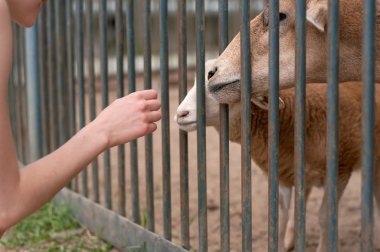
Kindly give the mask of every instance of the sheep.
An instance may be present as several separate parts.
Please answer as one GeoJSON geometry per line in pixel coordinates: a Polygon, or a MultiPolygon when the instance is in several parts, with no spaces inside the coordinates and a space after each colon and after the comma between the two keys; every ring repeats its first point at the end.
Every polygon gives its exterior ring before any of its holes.
{"type": "MultiPolygon", "coordinates": [[[[363,50],[362,46],[363,26],[363,0],[340,0],[340,5],[339,64],[339,78],[340,82],[351,81],[360,81],[362,77],[362,68],[363,50]]],[[[306,12],[306,56],[306,83],[327,83],[328,35],[327,29],[328,23],[328,0],[306,0],[306,12]]],[[[240,53],[240,34],[237,34],[220,56],[216,59],[210,68],[212,75],[209,86],[212,88],[211,92],[220,103],[229,103],[233,99],[240,96],[240,53]],[[225,90],[229,90],[229,96],[223,95],[225,90]]],[[[279,36],[280,50],[279,59],[280,69],[279,76],[281,89],[294,86],[295,80],[295,52],[296,34],[295,29],[296,7],[296,0],[280,0],[279,5],[279,36]]],[[[252,90],[254,94],[268,93],[269,51],[268,24],[269,15],[268,6],[261,13],[250,22],[251,54],[252,90]]],[[[377,1],[376,51],[380,51],[380,7],[380,1],[377,1]]],[[[376,58],[376,81],[380,83],[380,53],[376,58]]]]}
{"type": "MultiPolygon", "coordinates": [[[[287,227],[291,194],[291,190],[294,185],[294,107],[295,94],[294,88],[280,90],[279,133],[279,241],[279,251],[285,251],[291,249],[294,245],[294,220],[290,219],[287,227]]],[[[361,162],[361,124],[362,84],[358,82],[346,82],[339,85],[340,98],[339,109],[340,113],[339,117],[340,123],[339,129],[340,135],[338,179],[337,189],[339,200],[345,188],[353,171],[360,168],[361,162]]],[[[305,129],[306,130],[305,165],[306,201],[312,186],[323,187],[326,181],[326,124],[327,84],[319,84],[307,85],[305,129]]],[[[266,97],[257,97],[252,99],[251,113],[252,117],[251,127],[252,139],[252,150],[251,157],[253,162],[266,173],[268,172],[268,115],[266,97]]],[[[196,103],[196,82],[180,105],[174,118],[180,129],[187,131],[197,130],[196,103]]],[[[241,114],[240,100],[230,103],[229,124],[229,140],[240,144],[241,114]]],[[[206,84],[205,90],[206,98],[206,126],[213,126],[219,131],[218,110],[219,104],[209,92],[206,84]]],[[[326,234],[327,234],[326,203],[327,196],[325,191],[319,212],[320,238],[317,252],[327,251],[326,234]]],[[[380,186],[374,182],[374,194],[380,215],[380,186]]],[[[380,118],[375,119],[375,136],[380,135],[380,118]]],[[[376,109],[380,110],[380,92],[378,88],[375,93],[377,100],[376,109]]],[[[375,180],[380,182],[380,169],[375,169],[375,180]]],[[[211,68],[214,60],[206,62],[206,74],[211,68]]],[[[380,149],[376,153],[375,160],[380,160],[380,149]]],[[[379,146],[378,137],[375,145],[379,146]]]]}

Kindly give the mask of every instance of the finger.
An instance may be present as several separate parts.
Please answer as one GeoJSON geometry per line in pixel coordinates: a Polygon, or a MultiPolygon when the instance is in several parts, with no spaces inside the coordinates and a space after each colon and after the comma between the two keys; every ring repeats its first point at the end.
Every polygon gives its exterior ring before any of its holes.
{"type": "Polygon", "coordinates": [[[157,128],[157,125],[154,123],[150,123],[148,127],[148,133],[147,134],[153,133],[157,128]]]}
{"type": "Polygon", "coordinates": [[[147,106],[147,110],[151,111],[155,111],[160,109],[161,107],[161,103],[160,101],[155,99],[156,100],[150,100],[146,101],[147,106]]]}
{"type": "Polygon", "coordinates": [[[161,112],[159,111],[155,111],[147,113],[146,118],[147,122],[156,122],[161,119],[161,112]]]}
{"type": "Polygon", "coordinates": [[[135,94],[140,96],[144,99],[146,100],[157,99],[158,95],[158,94],[156,90],[151,89],[149,90],[144,90],[135,92],[135,94]]]}

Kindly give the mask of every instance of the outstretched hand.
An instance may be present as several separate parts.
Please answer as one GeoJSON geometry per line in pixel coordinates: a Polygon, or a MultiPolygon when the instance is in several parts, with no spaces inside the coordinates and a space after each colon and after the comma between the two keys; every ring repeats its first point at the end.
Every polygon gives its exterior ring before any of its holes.
{"type": "Polygon", "coordinates": [[[107,137],[108,148],[125,143],[153,132],[157,129],[157,125],[154,123],[161,119],[161,112],[159,111],[161,107],[161,103],[157,98],[157,91],[153,90],[145,90],[136,92],[116,100],[101,112],[91,124],[102,131],[107,137]]]}

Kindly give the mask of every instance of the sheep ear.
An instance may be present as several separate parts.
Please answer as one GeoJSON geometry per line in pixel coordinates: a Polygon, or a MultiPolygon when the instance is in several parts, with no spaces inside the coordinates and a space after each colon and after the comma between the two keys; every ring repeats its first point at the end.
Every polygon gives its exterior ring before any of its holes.
{"type": "MultiPolygon", "coordinates": [[[[264,97],[252,97],[251,100],[252,104],[253,103],[260,108],[265,110],[269,110],[269,105],[267,101],[264,97]]],[[[285,104],[283,100],[279,97],[279,110],[281,110],[285,108],[285,104]]]]}
{"type": "Polygon", "coordinates": [[[269,110],[269,106],[267,101],[265,101],[265,98],[261,96],[259,97],[253,97],[251,98],[251,102],[253,103],[260,108],[265,110],[269,110]]]}
{"type": "Polygon", "coordinates": [[[306,20],[310,23],[315,27],[321,32],[325,32],[325,28],[327,25],[328,10],[327,1],[321,1],[313,0],[309,2],[307,9],[306,20]]]}
{"type": "Polygon", "coordinates": [[[283,100],[279,97],[279,110],[281,110],[285,108],[285,104],[283,100]]]}

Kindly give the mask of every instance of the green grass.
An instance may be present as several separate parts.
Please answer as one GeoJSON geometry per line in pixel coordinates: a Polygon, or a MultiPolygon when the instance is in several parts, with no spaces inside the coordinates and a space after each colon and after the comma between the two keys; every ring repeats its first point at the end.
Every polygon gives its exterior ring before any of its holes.
{"type": "Polygon", "coordinates": [[[49,203],[42,208],[40,210],[23,221],[10,230],[0,242],[0,248],[2,247],[10,251],[26,250],[32,252],[36,251],[40,252],[51,252],[55,251],[74,252],[84,251],[95,252],[102,252],[109,251],[111,246],[90,234],[90,232],[83,228],[73,219],[67,206],[49,203]]]}

